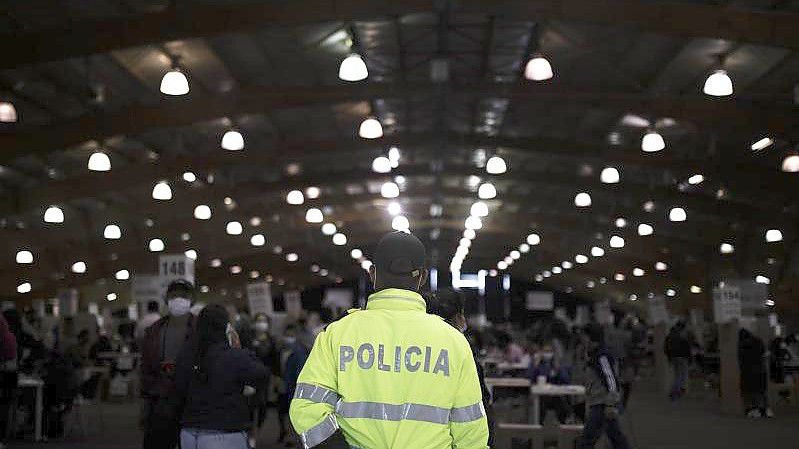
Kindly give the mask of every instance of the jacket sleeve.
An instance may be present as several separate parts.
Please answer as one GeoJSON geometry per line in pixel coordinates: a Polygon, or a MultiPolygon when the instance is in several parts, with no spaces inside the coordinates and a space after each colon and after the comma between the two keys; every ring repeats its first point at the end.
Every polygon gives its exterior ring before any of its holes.
{"type": "Polygon", "coordinates": [[[322,331],[317,338],[305,365],[300,373],[289,412],[291,421],[294,428],[300,436],[305,448],[317,446],[333,435],[338,429],[338,424],[334,415],[335,405],[339,397],[337,390],[337,361],[334,357],[329,331],[322,331]]]}
{"type": "Polygon", "coordinates": [[[615,373],[609,359],[606,355],[603,354],[598,356],[597,361],[597,369],[604,384],[608,392],[605,401],[604,400],[605,405],[614,406],[617,404],[620,398],[620,394],[615,373]]]}
{"type": "Polygon", "coordinates": [[[241,382],[246,385],[254,386],[266,379],[268,372],[263,363],[253,354],[246,350],[240,349],[242,350],[237,350],[237,357],[241,366],[240,373],[241,382]]]}
{"type": "Polygon", "coordinates": [[[450,415],[450,433],[453,439],[453,449],[486,449],[489,435],[486,414],[482,400],[482,395],[475,362],[471,351],[464,339],[466,357],[463,361],[459,375],[459,383],[450,415]]]}

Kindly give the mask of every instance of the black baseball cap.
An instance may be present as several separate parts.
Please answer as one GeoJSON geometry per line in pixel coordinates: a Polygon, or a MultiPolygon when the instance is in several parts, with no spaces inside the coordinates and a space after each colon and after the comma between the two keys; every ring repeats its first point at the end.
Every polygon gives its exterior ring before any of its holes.
{"type": "Polygon", "coordinates": [[[412,234],[401,231],[395,231],[383,236],[379,242],[376,250],[374,264],[378,273],[384,273],[396,276],[409,277],[418,277],[424,269],[426,257],[426,251],[424,246],[420,240],[412,234]]]}
{"type": "Polygon", "coordinates": [[[168,294],[176,291],[180,291],[188,293],[194,293],[194,285],[190,282],[184,279],[178,279],[173,281],[168,285],[166,293],[168,294]]]}

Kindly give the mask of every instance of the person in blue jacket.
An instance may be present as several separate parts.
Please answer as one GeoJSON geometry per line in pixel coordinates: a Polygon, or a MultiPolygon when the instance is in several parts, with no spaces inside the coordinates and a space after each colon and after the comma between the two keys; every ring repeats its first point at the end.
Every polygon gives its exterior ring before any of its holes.
{"type": "MultiPolygon", "coordinates": [[[[544,377],[547,384],[562,385],[570,384],[570,375],[567,369],[562,366],[560,361],[555,358],[554,350],[552,345],[547,342],[531,363],[528,369],[528,377],[534,385],[538,381],[539,377],[544,377]]],[[[560,396],[541,396],[541,407],[540,422],[537,424],[542,424],[548,410],[554,411],[560,423],[565,423],[569,413],[569,408],[567,398],[560,396]]]]}

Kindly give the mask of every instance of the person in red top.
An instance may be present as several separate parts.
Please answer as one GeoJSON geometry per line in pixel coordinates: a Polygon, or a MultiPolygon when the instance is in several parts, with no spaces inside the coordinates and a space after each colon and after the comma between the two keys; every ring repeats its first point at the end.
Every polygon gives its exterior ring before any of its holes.
{"type": "Polygon", "coordinates": [[[194,332],[195,322],[190,310],[195,297],[194,285],[184,280],[176,280],[168,286],[165,299],[170,313],[163,317],[146,329],[141,345],[141,374],[142,420],[144,435],[143,449],[174,449],[178,443],[180,428],[180,404],[176,393],[175,376],[176,361],[184,344],[191,338],[194,332]]]}

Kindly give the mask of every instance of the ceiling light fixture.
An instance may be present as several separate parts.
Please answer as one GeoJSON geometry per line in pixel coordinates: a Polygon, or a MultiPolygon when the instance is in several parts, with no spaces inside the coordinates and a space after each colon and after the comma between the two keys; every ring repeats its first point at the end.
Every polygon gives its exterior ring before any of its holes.
{"type": "Polygon", "coordinates": [[[349,54],[340,64],[338,75],[339,78],[344,81],[354,82],[363,80],[368,77],[368,70],[366,65],[360,55],[356,54],[349,54]]]}
{"type": "Polygon", "coordinates": [[[781,171],[789,173],[794,173],[799,172],[799,154],[788,154],[783,160],[781,167],[781,171]]]}
{"type": "Polygon", "coordinates": [[[172,199],[172,191],[170,185],[165,181],[161,181],[156,183],[152,191],[152,198],[158,200],[166,201],[172,199]]]}
{"type": "Polygon", "coordinates": [[[306,222],[311,223],[321,223],[324,219],[323,213],[320,209],[316,208],[311,208],[306,211],[306,222]]]}
{"type": "Polygon", "coordinates": [[[622,237],[613,235],[610,239],[609,244],[611,248],[621,248],[625,246],[625,241],[622,237]]]}
{"type": "Polygon", "coordinates": [[[15,106],[10,102],[2,101],[0,104],[0,123],[13,123],[17,122],[18,118],[17,112],[15,106]]]}
{"type": "Polygon", "coordinates": [[[293,190],[287,193],[286,199],[287,203],[291,205],[300,205],[304,203],[304,198],[303,193],[299,190],[293,190]]]}
{"type": "Polygon", "coordinates": [[[658,271],[663,271],[667,270],[668,266],[666,263],[658,261],[655,265],[655,269],[658,271]]]}
{"type": "Polygon", "coordinates": [[[50,206],[45,212],[43,218],[44,222],[49,223],[64,223],[64,215],[63,210],[56,206],[50,206]]]}
{"type": "Polygon", "coordinates": [[[551,79],[554,75],[552,67],[548,59],[541,55],[535,55],[525,65],[524,75],[526,79],[534,81],[543,81],[551,79]]]}
{"type": "Polygon", "coordinates": [[[189,84],[186,76],[179,68],[175,67],[163,76],[160,85],[160,91],[166,95],[177,96],[189,94],[189,84]]]}
{"type": "Polygon", "coordinates": [[[347,241],[347,238],[345,234],[341,233],[335,233],[337,234],[333,235],[332,241],[334,245],[341,246],[346,245],[347,241]]]}
{"type": "Polygon", "coordinates": [[[125,269],[121,269],[123,270],[118,270],[115,274],[115,279],[118,280],[128,280],[130,277],[130,272],[125,269]]]}
{"type": "Polygon", "coordinates": [[[294,253],[288,253],[286,256],[286,260],[289,262],[294,262],[298,261],[299,257],[298,254],[294,253]]]}
{"type": "Polygon", "coordinates": [[[582,254],[579,254],[575,256],[575,261],[580,264],[584,264],[588,262],[588,257],[582,254]]]}
{"type": "Polygon", "coordinates": [[[192,172],[188,171],[183,173],[182,177],[184,181],[191,183],[195,182],[197,179],[196,175],[192,172]]]}
{"type": "Polygon", "coordinates": [[[231,221],[227,223],[226,228],[226,233],[229,235],[238,235],[242,234],[243,230],[243,227],[241,223],[237,221],[231,221]]]}
{"type": "Polygon", "coordinates": [[[198,256],[198,255],[197,251],[193,249],[189,249],[184,252],[184,255],[188,258],[192,260],[197,260],[198,256]]]}
{"type": "Polygon", "coordinates": [[[259,247],[264,246],[266,241],[265,236],[262,234],[256,234],[251,237],[250,242],[252,246],[259,247]]]}
{"type": "Polygon", "coordinates": [[[152,252],[160,252],[164,250],[165,249],[165,245],[163,241],[164,240],[159,239],[155,238],[157,239],[151,239],[148,246],[149,246],[149,250],[152,252]]]}
{"type": "Polygon", "coordinates": [[[34,261],[34,257],[32,252],[27,250],[19,250],[16,255],[16,264],[32,264],[34,261]]]}
{"type": "Polygon", "coordinates": [[[501,174],[507,172],[507,166],[505,161],[502,157],[494,156],[489,158],[486,164],[486,172],[489,174],[501,174]]]}
{"type": "Polygon", "coordinates": [[[397,184],[393,182],[384,182],[381,187],[381,196],[385,198],[395,198],[399,196],[400,192],[399,188],[397,184]]]}
{"type": "Polygon", "coordinates": [[[353,259],[359,259],[364,256],[362,250],[356,248],[352,250],[351,250],[350,254],[353,259]]]}
{"type": "Polygon", "coordinates": [[[112,240],[120,239],[122,234],[121,230],[119,226],[114,224],[110,224],[105,227],[103,232],[104,238],[112,240]]]}
{"type": "Polygon", "coordinates": [[[401,213],[402,209],[401,205],[397,202],[392,202],[388,205],[387,210],[390,215],[397,215],[401,213]]]}
{"type": "Polygon", "coordinates": [[[756,152],[764,149],[770,146],[774,143],[773,139],[769,137],[763,137],[750,145],[751,150],[756,152]]]}
{"type": "Polygon", "coordinates": [[[686,211],[680,207],[675,207],[670,210],[669,215],[669,220],[673,222],[682,222],[686,221],[687,217],[686,211]]]}
{"type": "Polygon", "coordinates": [[[321,230],[324,235],[331,236],[337,233],[337,229],[334,223],[324,223],[321,228],[321,230]]]}
{"type": "Polygon", "coordinates": [[[82,274],[86,272],[87,270],[87,265],[84,261],[79,261],[74,263],[71,267],[71,271],[74,273],[78,274],[82,274]]]}
{"type": "Polygon", "coordinates": [[[90,171],[94,171],[103,172],[111,170],[111,162],[109,156],[103,152],[97,151],[92,154],[88,160],[87,167],[90,171]]]}
{"type": "Polygon", "coordinates": [[[211,208],[207,205],[197,205],[194,210],[194,218],[201,220],[207,220],[212,217],[212,213],[211,208]]]}
{"type": "Polygon", "coordinates": [[[587,193],[581,192],[575,196],[574,201],[575,206],[580,207],[587,207],[591,206],[592,202],[591,196],[587,193]]]}
{"type": "Polygon", "coordinates": [[[478,230],[482,228],[482,222],[479,217],[475,216],[469,216],[465,221],[465,228],[467,229],[478,230]]]}
{"type": "Polygon", "coordinates": [[[601,247],[593,246],[595,247],[592,247],[590,252],[593,257],[600,257],[604,256],[605,252],[601,247]]]}
{"type": "Polygon", "coordinates": [[[611,167],[607,167],[602,170],[600,176],[601,183],[610,184],[620,183],[620,174],[617,168],[611,167]]]}
{"type": "Polygon", "coordinates": [[[521,243],[518,248],[521,253],[526,253],[530,251],[530,245],[526,243],[521,243]]]}
{"type": "Polygon", "coordinates": [[[375,139],[379,138],[383,136],[383,131],[381,123],[377,119],[373,117],[368,118],[364,119],[359,128],[359,132],[358,133],[361,138],[368,139],[375,139]]]}
{"type": "Polygon", "coordinates": [[[723,254],[730,254],[734,252],[734,247],[732,244],[728,243],[722,243],[720,246],[720,253],[723,254]]]}
{"type": "Polygon", "coordinates": [[[392,165],[390,159],[384,156],[379,156],[374,159],[372,163],[372,170],[377,173],[388,173],[392,170],[392,165]]]}
{"type": "Polygon", "coordinates": [[[779,242],[783,240],[783,236],[782,232],[778,229],[768,229],[765,234],[765,238],[766,242],[770,243],[779,242]]]}
{"type": "Polygon", "coordinates": [[[697,185],[701,183],[705,180],[704,176],[700,174],[695,174],[688,178],[688,183],[692,185],[697,185]]]}
{"type": "Polygon", "coordinates": [[[663,150],[666,146],[663,138],[660,134],[655,131],[648,131],[643,137],[641,147],[642,151],[647,152],[657,152],[663,150]]]}
{"type": "Polygon", "coordinates": [[[490,183],[483,183],[478,189],[478,197],[481,199],[492,199],[496,197],[497,193],[496,189],[494,185],[490,183]]]}
{"type": "Polygon", "coordinates": [[[618,228],[622,228],[626,227],[627,223],[627,220],[621,217],[620,217],[615,220],[615,226],[618,228]]]}
{"type": "Polygon", "coordinates": [[[470,215],[478,217],[484,217],[488,216],[489,212],[488,207],[486,203],[482,201],[478,201],[473,203],[470,210],[470,215]]]}
{"type": "Polygon", "coordinates": [[[724,96],[729,96],[733,94],[733,83],[729,76],[725,70],[716,70],[707,77],[703,87],[703,91],[706,95],[719,97],[724,96]]]}
{"type": "Polygon", "coordinates": [[[402,215],[396,215],[392,220],[392,229],[399,231],[407,231],[410,225],[408,218],[402,215]]]}
{"type": "Polygon", "coordinates": [[[238,151],[243,150],[245,145],[243,135],[239,131],[233,130],[228,130],[223,136],[221,140],[221,148],[230,151],[238,151]]]}
{"type": "Polygon", "coordinates": [[[638,225],[637,231],[640,236],[648,236],[653,234],[654,230],[652,226],[648,224],[644,223],[638,225]]]}

